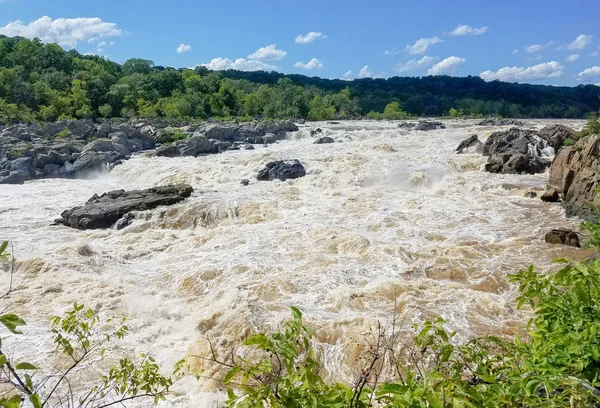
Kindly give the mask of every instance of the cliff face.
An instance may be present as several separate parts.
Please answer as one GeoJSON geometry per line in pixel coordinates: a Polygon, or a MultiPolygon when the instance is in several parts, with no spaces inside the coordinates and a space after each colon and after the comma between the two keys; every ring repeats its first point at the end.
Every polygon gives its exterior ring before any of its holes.
{"type": "Polygon", "coordinates": [[[597,219],[600,202],[597,189],[600,185],[600,136],[592,135],[582,138],[574,146],[562,147],[553,161],[550,170],[549,187],[554,188],[561,194],[567,215],[576,216],[588,220],[593,220],[597,219]]]}

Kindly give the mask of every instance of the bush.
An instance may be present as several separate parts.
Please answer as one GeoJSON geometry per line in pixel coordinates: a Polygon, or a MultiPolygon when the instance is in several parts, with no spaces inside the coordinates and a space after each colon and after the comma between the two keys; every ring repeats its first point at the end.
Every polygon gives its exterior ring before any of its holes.
{"type": "Polygon", "coordinates": [[[71,133],[69,129],[63,129],[63,130],[56,134],[55,137],[56,139],[61,140],[65,139],[71,135],[71,133]]]}
{"type": "Polygon", "coordinates": [[[180,129],[170,130],[172,129],[165,129],[159,136],[156,140],[157,143],[166,144],[176,142],[174,141],[184,140],[188,138],[188,134],[180,129]]]}

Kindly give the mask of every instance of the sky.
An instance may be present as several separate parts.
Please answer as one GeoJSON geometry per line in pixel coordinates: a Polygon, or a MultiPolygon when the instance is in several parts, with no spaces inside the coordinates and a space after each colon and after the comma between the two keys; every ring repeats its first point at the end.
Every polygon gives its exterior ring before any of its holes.
{"type": "Polygon", "coordinates": [[[347,79],[373,77],[447,75],[463,76],[478,75],[487,81],[498,79],[503,81],[555,85],[600,84],[600,0],[408,0],[360,1],[355,0],[253,1],[211,0],[111,0],[95,1],[73,0],[0,0],[0,34],[11,36],[37,37],[46,42],[56,42],[67,49],[76,48],[79,52],[102,55],[119,63],[133,57],[152,60],[157,65],[191,68],[202,64],[211,69],[270,70],[330,78],[347,79]]]}

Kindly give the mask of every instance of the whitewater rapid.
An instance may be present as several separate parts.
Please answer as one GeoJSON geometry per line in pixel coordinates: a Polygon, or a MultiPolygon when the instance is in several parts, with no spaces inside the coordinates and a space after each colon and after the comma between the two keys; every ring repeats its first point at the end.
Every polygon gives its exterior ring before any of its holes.
{"type": "MultiPolygon", "coordinates": [[[[541,269],[550,267],[550,260],[559,257],[582,257],[582,250],[545,244],[544,233],[555,227],[578,228],[579,220],[565,218],[561,206],[523,196],[532,189],[543,191],[549,175],[499,175],[482,172],[484,158],[479,155],[458,155],[453,152],[459,142],[475,132],[483,140],[499,128],[475,126],[475,122],[453,121],[443,130],[420,132],[400,130],[395,122],[310,123],[277,144],[195,158],[161,158],[140,154],[106,174],[90,180],[45,179],[18,186],[0,185],[0,239],[10,240],[21,264],[17,277],[21,287],[12,297],[11,309],[28,320],[25,335],[12,345],[14,353],[35,352],[41,359],[53,350],[47,332],[49,316],[62,313],[76,300],[106,315],[127,316],[131,333],[119,348],[131,354],[150,353],[167,368],[185,356],[208,354],[207,336],[224,352],[253,331],[274,329],[289,316],[289,305],[297,306],[316,330],[316,339],[329,379],[350,380],[359,368],[353,361],[362,348],[354,341],[366,339],[377,321],[390,322],[395,312],[405,322],[406,336],[412,334],[411,324],[442,316],[462,340],[484,334],[510,334],[522,329],[528,316],[515,308],[516,288],[508,282],[507,275],[533,263],[541,269]],[[51,225],[63,210],[83,203],[94,194],[116,189],[137,189],[175,183],[190,183],[196,191],[191,198],[180,204],[138,214],[134,224],[123,230],[82,231],[51,225]],[[299,158],[308,172],[303,179],[259,183],[254,176],[270,160],[299,158]],[[333,144],[315,145],[309,131],[318,127],[337,141],[333,144]],[[241,179],[251,179],[249,187],[239,184],[241,179]]],[[[212,383],[183,380],[165,406],[215,406],[223,397],[212,383]]],[[[537,128],[559,121],[536,121],[537,128]]],[[[583,122],[571,121],[567,125],[580,128],[583,122]]]]}

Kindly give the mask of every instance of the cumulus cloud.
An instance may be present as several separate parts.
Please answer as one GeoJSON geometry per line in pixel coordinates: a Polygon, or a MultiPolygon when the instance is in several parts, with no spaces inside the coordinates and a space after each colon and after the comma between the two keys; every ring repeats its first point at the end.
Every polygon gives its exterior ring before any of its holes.
{"type": "Polygon", "coordinates": [[[299,44],[305,44],[310,43],[319,39],[324,39],[328,37],[321,32],[310,32],[305,35],[299,35],[295,38],[295,42],[299,44]]]}
{"type": "Polygon", "coordinates": [[[580,58],[580,55],[578,54],[572,54],[566,58],[567,62],[574,62],[580,58]]]}
{"type": "Polygon", "coordinates": [[[434,65],[427,71],[427,75],[453,74],[457,69],[458,66],[466,61],[466,59],[454,56],[452,56],[445,59],[434,65]]]}
{"type": "Polygon", "coordinates": [[[188,52],[192,50],[192,47],[193,46],[182,43],[176,48],[177,53],[182,54],[188,52]]]}
{"type": "Polygon", "coordinates": [[[593,66],[593,67],[585,69],[584,71],[580,72],[577,76],[579,80],[584,80],[589,78],[600,77],[600,66],[593,66]]]}
{"type": "Polygon", "coordinates": [[[354,74],[352,70],[348,70],[347,72],[342,75],[341,79],[346,80],[350,80],[354,78],[354,74]]]}
{"type": "Polygon", "coordinates": [[[593,36],[591,35],[586,35],[582,34],[577,37],[574,41],[569,44],[565,47],[569,50],[582,50],[592,43],[593,36]]]}
{"type": "Polygon", "coordinates": [[[275,43],[267,46],[260,48],[256,51],[247,57],[249,60],[268,61],[274,61],[283,59],[287,54],[287,52],[282,50],[277,49],[275,43]]]}
{"type": "Polygon", "coordinates": [[[504,67],[495,72],[488,70],[480,74],[480,77],[486,81],[498,80],[507,81],[514,81],[535,80],[560,77],[564,75],[565,67],[554,61],[543,63],[529,67],[504,67]]]}
{"type": "Polygon", "coordinates": [[[359,72],[357,76],[357,78],[379,78],[383,77],[383,73],[374,73],[371,68],[367,65],[366,64],[359,72]]]}
{"type": "Polygon", "coordinates": [[[410,60],[404,63],[397,64],[394,70],[400,73],[427,67],[431,65],[435,61],[435,57],[425,56],[418,60],[414,59],[410,60]]]}
{"type": "Polygon", "coordinates": [[[11,22],[5,26],[0,27],[0,34],[8,36],[22,36],[30,39],[37,38],[46,43],[55,42],[62,46],[75,48],[80,41],[97,42],[100,38],[119,36],[123,34],[123,30],[119,29],[116,23],[105,22],[98,18],[60,18],[53,20],[49,16],[45,16],[33,21],[26,23],[19,21],[11,22]]]}
{"type": "Polygon", "coordinates": [[[489,27],[485,26],[478,28],[473,27],[468,25],[459,25],[452,31],[451,35],[454,36],[478,35],[480,35],[486,33],[489,27]]]}
{"type": "Polygon", "coordinates": [[[402,52],[395,47],[391,49],[389,49],[384,51],[384,55],[388,56],[400,54],[398,53],[402,52]]]}
{"type": "Polygon", "coordinates": [[[266,63],[261,61],[253,60],[248,60],[243,58],[239,58],[234,61],[228,58],[216,58],[208,63],[203,64],[199,64],[211,70],[226,70],[231,69],[243,71],[255,71],[262,70],[266,71],[277,70],[277,67],[266,63]]]}
{"type": "Polygon", "coordinates": [[[518,51],[520,50],[516,49],[514,50],[513,50],[512,54],[517,54],[520,52],[518,51]]]}
{"type": "Polygon", "coordinates": [[[525,51],[529,53],[538,53],[543,49],[543,45],[539,44],[534,44],[524,48],[525,51]]]}
{"type": "Polygon", "coordinates": [[[294,67],[303,69],[308,70],[310,70],[319,69],[323,67],[323,65],[322,61],[316,58],[312,58],[309,62],[305,63],[299,62],[294,63],[294,67]]]}
{"type": "Polygon", "coordinates": [[[406,46],[406,50],[411,54],[421,54],[427,51],[427,49],[435,44],[442,42],[442,40],[437,37],[430,38],[422,38],[416,41],[415,44],[406,46]]]}

